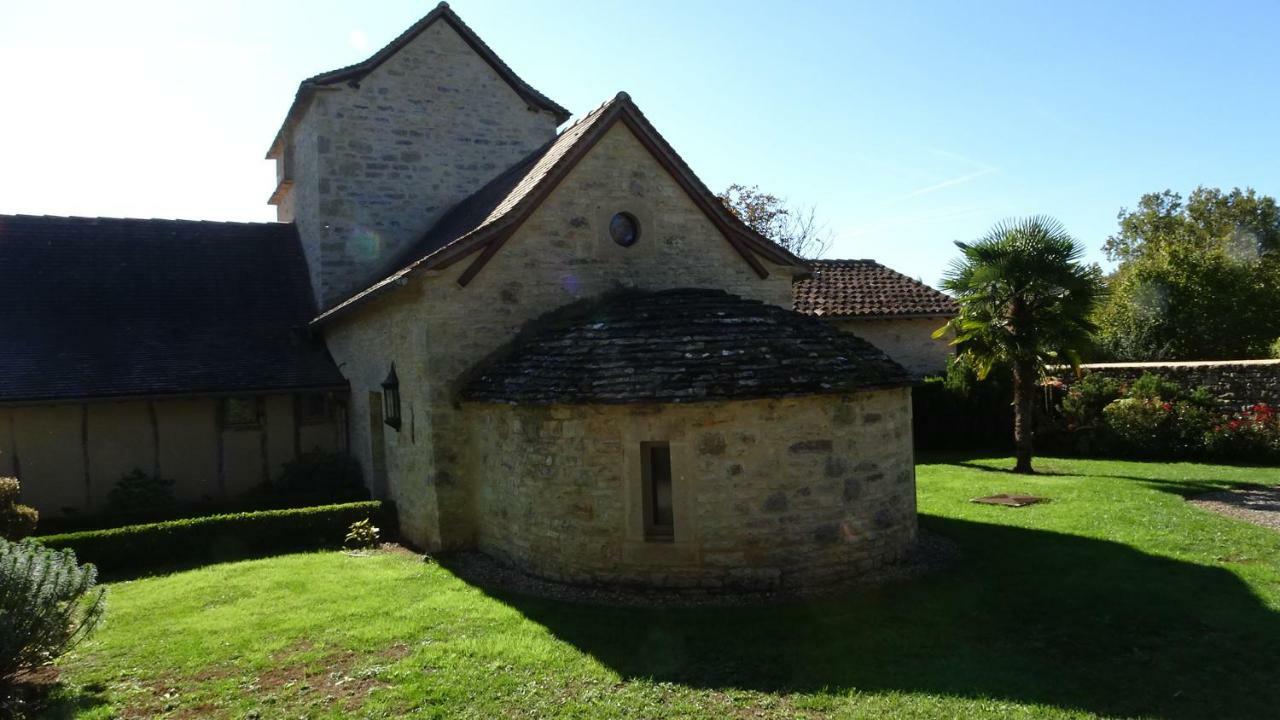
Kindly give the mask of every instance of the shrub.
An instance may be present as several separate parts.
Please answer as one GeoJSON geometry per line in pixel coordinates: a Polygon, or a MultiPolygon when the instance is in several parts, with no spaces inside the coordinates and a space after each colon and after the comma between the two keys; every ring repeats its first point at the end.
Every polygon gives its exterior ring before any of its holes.
{"type": "Polygon", "coordinates": [[[351,524],[345,539],[345,545],[350,548],[357,549],[371,548],[377,545],[380,535],[379,528],[373,525],[371,519],[367,518],[351,524]]]}
{"type": "Polygon", "coordinates": [[[356,460],[348,454],[316,451],[302,454],[284,465],[280,474],[270,485],[268,492],[275,497],[300,497],[323,498],[330,502],[343,502],[368,499],[369,494],[362,481],[360,466],[356,460]]]}
{"type": "Polygon", "coordinates": [[[1179,398],[1184,395],[1179,385],[1167,380],[1160,376],[1152,373],[1144,373],[1128,388],[1127,397],[1142,400],[1166,400],[1171,401],[1179,398]]]}
{"type": "Polygon", "coordinates": [[[1178,385],[1148,372],[1136,380],[1128,389],[1126,397],[1115,401],[1105,407],[1102,414],[1105,433],[1099,446],[1113,454],[1144,457],[1197,457],[1205,454],[1204,438],[1217,419],[1211,396],[1201,387],[1187,394],[1178,385]]]}
{"type": "Polygon", "coordinates": [[[1280,457],[1280,417],[1275,409],[1266,404],[1257,404],[1246,410],[1216,423],[1204,433],[1204,443],[1209,454],[1224,459],[1268,460],[1280,457]]]}
{"type": "Polygon", "coordinates": [[[95,563],[103,573],[116,576],[136,574],[154,569],[214,562],[288,552],[341,547],[350,525],[357,520],[375,517],[394,522],[394,512],[390,505],[373,501],[346,504],[218,515],[40,537],[39,541],[49,547],[73,549],[82,559],[95,563]]]}
{"type": "Polygon", "coordinates": [[[1067,390],[1061,399],[1061,412],[1069,430],[1097,427],[1101,419],[1103,409],[1112,402],[1122,397],[1123,389],[1120,382],[1101,373],[1087,373],[1067,390]]]}
{"type": "Polygon", "coordinates": [[[15,673],[36,668],[57,658],[90,633],[101,619],[105,606],[103,589],[95,589],[97,572],[93,565],[79,565],[73,551],[50,549],[30,540],[19,543],[0,540],[0,686],[15,673]]]}
{"type": "Polygon", "coordinates": [[[1275,339],[1269,347],[1269,353],[1271,358],[1280,359],[1280,338],[1275,339]]]}
{"type": "Polygon", "coordinates": [[[20,492],[20,483],[16,478],[6,477],[0,477],[0,538],[14,541],[19,540],[34,533],[38,520],[38,513],[34,508],[18,503],[20,492]]]}
{"type": "Polygon", "coordinates": [[[174,493],[175,481],[149,475],[138,468],[118,480],[109,492],[107,498],[107,513],[114,516],[138,519],[156,519],[172,513],[176,504],[174,493]]]}
{"type": "Polygon", "coordinates": [[[978,381],[972,367],[962,359],[950,358],[945,376],[928,378],[912,389],[914,441],[918,450],[970,450],[979,449],[1001,452],[1012,449],[1012,428],[1011,382],[1008,372],[1002,369],[993,370],[986,380],[978,381]]]}

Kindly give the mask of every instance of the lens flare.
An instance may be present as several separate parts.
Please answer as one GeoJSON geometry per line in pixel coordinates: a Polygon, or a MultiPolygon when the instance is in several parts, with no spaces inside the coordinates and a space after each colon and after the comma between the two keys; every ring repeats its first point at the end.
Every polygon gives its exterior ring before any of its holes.
{"type": "Polygon", "coordinates": [[[378,259],[381,255],[385,243],[380,234],[375,231],[365,228],[357,228],[353,233],[349,246],[352,254],[359,261],[370,261],[378,259]]]}

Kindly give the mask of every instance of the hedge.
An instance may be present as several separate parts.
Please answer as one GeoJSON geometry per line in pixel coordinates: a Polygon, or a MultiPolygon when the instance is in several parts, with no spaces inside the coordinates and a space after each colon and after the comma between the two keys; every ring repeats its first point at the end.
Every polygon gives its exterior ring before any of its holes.
{"type": "Polygon", "coordinates": [[[364,501],[351,503],[289,509],[215,515],[106,529],[44,536],[34,539],[51,548],[73,550],[80,561],[94,563],[105,576],[120,577],[165,568],[188,566],[281,553],[340,547],[350,524],[370,517],[383,530],[383,538],[394,537],[395,510],[390,503],[364,501]]]}

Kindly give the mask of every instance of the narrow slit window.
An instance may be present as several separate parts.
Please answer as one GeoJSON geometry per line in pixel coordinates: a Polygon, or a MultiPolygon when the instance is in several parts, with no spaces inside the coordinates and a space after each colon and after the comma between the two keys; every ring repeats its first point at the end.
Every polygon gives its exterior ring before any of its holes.
{"type": "Polygon", "coordinates": [[[664,442],[647,442],[641,444],[642,458],[642,479],[644,498],[645,536],[647,540],[658,541],[671,541],[674,537],[674,521],[671,462],[669,444],[664,442]]]}

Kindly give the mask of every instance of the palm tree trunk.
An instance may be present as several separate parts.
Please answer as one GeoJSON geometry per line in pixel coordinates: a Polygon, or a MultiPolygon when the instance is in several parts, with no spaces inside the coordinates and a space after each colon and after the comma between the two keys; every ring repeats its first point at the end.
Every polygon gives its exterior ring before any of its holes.
{"type": "Polygon", "coordinates": [[[1034,473],[1032,466],[1033,444],[1032,440],[1033,430],[1032,426],[1035,394],[1035,371],[1032,363],[1020,362],[1014,366],[1013,390],[1014,394],[1014,433],[1016,462],[1014,472],[1026,474],[1034,473]]]}

